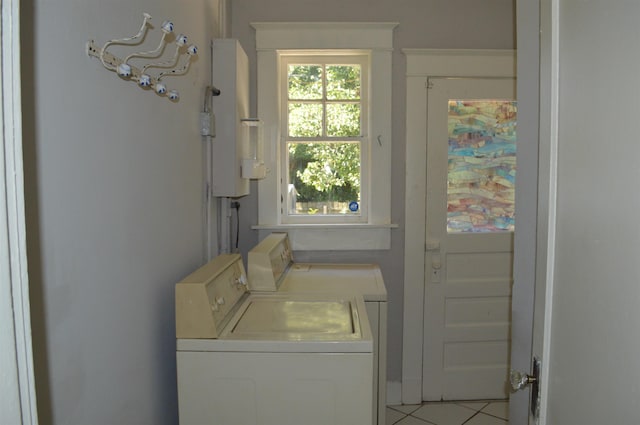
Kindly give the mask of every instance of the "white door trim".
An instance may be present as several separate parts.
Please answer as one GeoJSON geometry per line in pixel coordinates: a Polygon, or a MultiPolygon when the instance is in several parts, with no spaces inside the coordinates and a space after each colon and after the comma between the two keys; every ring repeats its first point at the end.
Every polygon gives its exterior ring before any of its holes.
{"type": "Polygon", "coordinates": [[[1,25],[2,61],[0,65],[1,85],[0,90],[2,97],[0,120],[3,130],[0,137],[0,345],[0,410],[0,423],[38,424],[32,352],[28,278],[27,267],[22,148],[20,48],[20,27],[19,0],[4,0],[2,4],[1,25]]]}
{"type": "Polygon", "coordinates": [[[425,269],[424,265],[425,249],[424,244],[426,208],[426,171],[424,167],[426,152],[427,126],[426,128],[427,106],[426,86],[429,77],[516,77],[516,55],[514,50],[479,50],[403,49],[407,64],[406,181],[405,214],[405,255],[403,345],[402,402],[406,404],[414,404],[422,402],[422,362],[424,297],[425,269]]]}
{"type": "Polygon", "coordinates": [[[556,218],[558,178],[557,174],[558,152],[558,115],[559,93],[559,0],[541,0],[540,5],[540,109],[539,126],[538,231],[534,313],[534,320],[532,344],[532,355],[542,359],[540,375],[540,415],[537,421],[530,419],[530,423],[546,425],[547,418],[550,347],[551,347],[551,326],[555,269],[556,218]]]}

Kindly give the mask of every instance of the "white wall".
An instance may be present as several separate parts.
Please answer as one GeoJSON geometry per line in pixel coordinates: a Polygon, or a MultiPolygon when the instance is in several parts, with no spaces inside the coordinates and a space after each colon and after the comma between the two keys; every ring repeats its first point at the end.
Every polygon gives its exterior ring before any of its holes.
{"type": "MultiPolygon", "coordinates": [[[[388,380],[401,381],[402,343],[402,318],[404,246],[405,142],[406,67],[401,48],[484,48],[515,49],[515,0],[387,0],[373,2],[369,0],[322,0],[234,0],[232,12],[232,36],[239,39],[249,56],[251,65],[252,94],[255,94],[255,33],[248,23],[263,21],[372,21],[400,22],[394,34],[392,120],[393,131],[392,166],[392,222],[400,225],[399,229],[392,231],[391,249],[387,251],[368,251],[346,252],[337,247],[335,251],[295,252],[297,261],[349,262],[378,262],[381,266],[389,296],[389,325],[388,380]]],[[[250,226],[257,223],[257,200],[255,184],[250,195],[240,200],[241,229],[240,238],[240,250],[245,254],[257,241],[257,231],[250,230],[250,226]]],[[[255,95],[252,101],[252,112],[256,110],[255,95]]]]}
{"type": "Polygon", "coordinates": [[[202,104],[203,90],[210,78],[209,40],[216,34],[217,0],[134,0],[126,1],[82,0],[26,0],[22,2],[24,73],[25,172],[28,243],[38,399],[41,423],[74,424],[107,424],[124,423],[152,424],[177,423],[175,361],[174,284],[203,261],[202,162],[203,144],[198,132],[198,113],[202,104]],[[184,32],[200,49],[199,59],[184,77],[166,79],[167,84],[180,90],[181,100],[176,105],[121,79],[85,54],[85,42],[94,38],[100,45],[109,39],[134,35],[140,27],[143,11],[151,14],[156,27],[153,44],[157,43],[160,22],[171,17],[178,32],[184,32]]]}
{"type": "Polygon", "coordinates": [[[635,128],[640,112],[638,79],[640,64],[637,49],[640,30],[634,22],[640,14],[640,3],[624,1],[611,2],[563,0],[552,3],[558,6],[558,14],[554,13],[553,22],[558,25],[559,59],[557,216],[555,234],[555,251],[549,363],[548,424],[640,424],[638,397],[640,393],[640,341],[638,337],[640,281],[640,229],[637,218],[640,207],[638,192],[640,146],[635,128]]]}

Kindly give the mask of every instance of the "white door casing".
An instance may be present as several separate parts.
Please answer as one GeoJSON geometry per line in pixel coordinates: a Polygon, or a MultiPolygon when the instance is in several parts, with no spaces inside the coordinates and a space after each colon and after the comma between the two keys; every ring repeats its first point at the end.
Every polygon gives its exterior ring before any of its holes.
{"type": "Polygon", "coordinates": [[[22,142],[20,48],[19,2],[15,0],[3,0],[1,14],[1,35],[2,51],[0,67],[2,102],[0,106],[0,121],[2,128],[0,139],[0,392],[0,423],[38,424],[31,340],[29,292],[27,269],[22,154],[22,142]]]}
{"type": "Polygon", "coordinates": [[[425,159],[427,174],[426,239],[424,322],[423,400],[435,401],[445,400],[503,399],[508,397],[507,383],[509,370],[511,297],[513,254],[513,232],[500,229],[509,228],[508,219],[502,224],[495,224],[503,219],[492,214],[509,215],[507,198],[513,195],[513,183],[499,173],[506,175],[506,167],[515,167],[513,156],[508,157],[512,144],[500,142],[500,135],[492,136],[493,132],[504,126],[504,137],[510,137],[514,122],[515,78],[429,78],[429,89],[424,91],[428,104],[427,155],[425,159]],[[457,101],[452,105],[460,137],[454,156],[449,153],[450,100],[457,101]],[[475,231],[456,231],[447,227],[456,225],[470,226],[466,219],[473,219],[475,231]],[[491,100],[500,101],[500,108],[481,102],[491,100]],[[453,210],[450,225],[448,208],[450,203],[453,210]],[[478,203],[469,210],[468,200],[478,203]]]}
{"type": "Polygon", "coordinates": [[[515,51],[509,50],[448,50],[426,49],[403,49],[407,59],[407,125],[405,229],[412,229],[405,232],[405,265],[404,298],[402,401],[406,404],[413,404],[422,402],[422,377],[423,329],[425,264],[426,171],[424,167],[426,152],[427,128],[426,124],[427,110],[427,99],[425,92],[429,77],[516,77],[515,51]]]}
{"type": "MultiPolygon", "coordinates": [[[[527,33],[534,42],[523,49],[523,55],[519,57],[519,71],[526,76],[519,81],[519,90],[522,95],[520,117],[535,119],[535,127],[527,120],[523,124],[526,128],[519,129],[520,133],[537,141],[528,149],[535,149],[537,154],[536,173],[537,189],[520,184],[518,194],[522,199],[521,203],[534,204],[530,198],[537,192],[535,241],[521,242],[519,252],[516,244],[516,280],[519,272],[523,279],[531,279],[525,267],[518,271],[518,257],[529,253],[532,246],[535,251],[535,259],[533,272],[534,286],[533,294],[526,288],[514,288],[514,297],[529,297],[534,298],[532,334],[527,333],[514,319],[512,338],[515,347],[512,356],[512,369],[527,372],[531,370],[533,359],[539,359],[541,363],[539,387],[540,395],[536,405],[532,405],[530,389],[514,393],[510,400],[510,423],[517,425],[543,425],[547,423],[547,416],[550,350],[553,285],[554,278],[557,191],[558,101],[558,52],[557,25],[551,25],[551,1],[523,3],[521,11],[527,11],[534,22],[522,23],[523,19],[519,17],[519,38],[527,33]],[[518,338],[522,344],[524,337],[531,337],[530,355],[516,346],[518,338]],[[532,410],[537,410],[537,418],[533,415],[532,410]]],[[[514,310],[514,316],[531,315],[526,309],[514,310]]],[[[521,265],[526,260],[520,258],[521,265]]]]}
{"type": "MultiPolygon", "coordinates": [[[[534,297],[537,305],[541,303],[537,298],[545,292],[535,290],[536,281],[544,267],[545,229],[544,220],[547,201],[543,192],[545,171],[544,148],[539,145],[538,129],[539,125],[539,48],[540,44],[539,1],[517,0],[517,49],[518,139],[517,158],[518,166],[516,184],[516,215],[517,225],[514,237],[514,283],[512,291],[511,369],[529,373],[531,369],[532,329],[532,318],[534,314],[534,297]],[[539,196],[538,175],[539,171],[541,182],[539,196]],[[538,165],[538,155],[540,155],[540,172],[538,165]]],[[[510,397],[510,423],[516,425],[526,424],[528,420],[530,393],[529,389],[512,393],[510,397]]]]}

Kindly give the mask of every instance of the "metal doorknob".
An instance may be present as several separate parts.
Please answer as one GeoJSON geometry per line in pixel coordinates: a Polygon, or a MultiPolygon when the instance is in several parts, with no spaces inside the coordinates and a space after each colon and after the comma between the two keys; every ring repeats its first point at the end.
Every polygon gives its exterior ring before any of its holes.
{"type": "Polygon", "coordinates": [[[510,375],[510,380],[511,386],[513,391],[517,391],[522,389],[529,385],[537,382],[537,378],[531,375],[517,371],[511,370],[510,375]]]}

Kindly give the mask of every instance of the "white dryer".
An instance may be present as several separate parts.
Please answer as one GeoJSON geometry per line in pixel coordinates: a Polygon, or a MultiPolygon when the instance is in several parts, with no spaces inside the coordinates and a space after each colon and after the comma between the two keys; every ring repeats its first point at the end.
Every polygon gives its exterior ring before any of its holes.
{"type": "Polygon", "coordinates": [[[247,280],[240,255],[220,255],[176,284],[176,320],[179,417],[181,424],[254,425],[367,425],[371,423],[372,399],[373,341],[362,297],[319,294],[251,294],[247,291],[247,280]]]}
{"type": "Polygon", "coordinates": [[[272,233],[248,252],[248,266],[249,288],[254,293],[259,291],[285,293],[332,293],[345,295],[354,294],[363,296],[374,341],[374,359],[372,425],[384,425],[386,413],[386,362],[387,340],[387,294],[380,268],[375,264],[295,263],[287,233],[272,233]]]}

